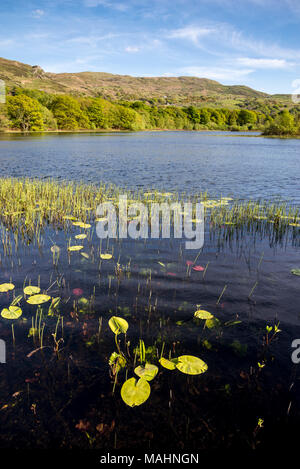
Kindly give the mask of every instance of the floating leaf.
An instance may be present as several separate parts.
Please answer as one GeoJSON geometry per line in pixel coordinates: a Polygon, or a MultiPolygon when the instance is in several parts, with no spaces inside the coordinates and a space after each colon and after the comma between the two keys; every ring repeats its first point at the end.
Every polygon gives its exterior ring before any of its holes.
{"type": "Polygon", "coordinates": [[[176,364],[178,361],[177,359],[169,360],[162,357],[163,358],[160,358],[159,362],[161,365],[162,366],[167,369],[172,370],[176,369],[176,364]]]}
{"type": "Polygon", "coordinates": [[[15,287],[15,285],[11,283],[2,283],[4,284],[0,284],[0,292],[2,293],[7,292],[14,289],[15,287]]]}
{"type": "Polygon", "coordinates": [[[9,308],[4,308],[1,313],[1,316],[6,319],[13,320],[18,319],[22,314],[22,310],[20,307],[14,306],[9,306],[9,308]]]}
{"type": "Polygon", "coordinates": [[[117,335],[121,333],[124,333],[124,335],[127,331],[129,326],[127,321],[125,319],[118,317],[114,316],[112,317],[111,317],[108,324],[112,331],[117,335]]]}
{"type": "Polygon", "coordinates": [[[82,245],[75,245],[73,246],[69,246],[68,249],[70,251],[79,251],[84,248],[83,247],[82,245]]]}
{"type": "Polygon", "coordinates": [[[198,310],[194,313],[194,317],[205,320],[212,319],[214,316],[209,312],[205,310],[198,310]]]}
{"type": "Polygon", "coordinates": [[[89,255],[87,253],[83,252],[79,253],[86,259],[89,259],[89,255]]]}
{"type": "Polygon", "coordinates": [[[148,381],[150,381],[153,379],[154,379],[158,372],[158,367],[154,365],[147,363],[146,362],[145,366],[142,365],[135,368],[134,372],[141,378],[143,378],[148,381]]]}
{"type": "Polygon", "coordinates": [[[295,275],[300,276],[300,269],[292,269],[291,272],[294,276],[295,275]]]}
{"type": "Polygon", "coordinates": [[[101,253],[100,256],[101,259],[106,260],[110,260],[112,258],[112,254],[106,253],[101,253]]]}
{"type": "Polygon", "coordinates": [[[28,298],[27,301],[30,304],[37,305],[42,304],[48,302],[51,298],[50,296],[43,294],[35,294],[37,295],[33,295],[28,298]]]}
{"type": "Polygon", "coordinates": [[[81,228],[87,229],[91,228],[91,224],[86,223],[82,222],[73,222],[73,225],[76,226],[80,227],[81,228]]]}
{"type": "Polygon", "coordinates": [[[87,238],[87,235],[85,234],[79,234],[75,236],[75,239],[80,239],[81,240],[87,238]]]}
{"type": "Polygon", "coordinates": [[[34,286],[28,286],[23,289],[25,290],[23,290],[26,295],[31,295],[40,293],[41,290],[40,287],[34,286]]]}
{"type": "Polygon", "coordinates": [[[69,220],[76,220],[76,217],[70,215],[66,215],[62,217],[64,218],[62,219],[69,220]]]}
{"type": "Polygon", "coordinates": [[[205,323],[205,327],[208,327],[206,328],[210,329],[214,327],[219,327],[221,324],[219,319],[214,317],[210,319],[207,319],[205,323]]]}
{"type": "Polygon", "coordinates": [[[205,372],[208,368],[207,364],[202,360],[199,358],[194,356],[184,355],[179,357],[178,358],[178,362],[176,365],[177,369],[183,373],[193,375],[197,375],[205,372]]]}
{"type": "Polygon", "coordinates": [[[127,405],[131,407],[138,406],[142,404],[149,398],[151,390],[149,383],[144,379],[142,378],[138,380],[134,378],[130,378],[124,383],[121,389],[121,396],[123,400],[127,405]]]}

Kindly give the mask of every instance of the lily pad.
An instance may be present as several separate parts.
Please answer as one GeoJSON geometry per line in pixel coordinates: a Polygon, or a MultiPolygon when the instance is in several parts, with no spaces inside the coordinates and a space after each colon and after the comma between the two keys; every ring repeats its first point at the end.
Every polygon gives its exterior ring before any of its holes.
{"type": "Polygon", "coordinates": [[[107,253],[103,253],[103,255],[101,252],[100,257],[101,259],[106,260],[110,260],[112,258],[112,254],[107,253]]]}
{"type": "Polygon", "coordinates": [[[79,245],[75,245],[73,246],[69,246],[68,249],[70,251],[79,251],[84,248],[82,247],[84,246],[79,245]]]}
{"type": "Polygon", "coordinates": [[[144,378],[145,380],[150,381],[153,379],[154,379],[158,372],[158,367],[149,363],[146,363],[145,366],[140,366],[136,367],[134,371],[140,378],[144,378]]]}
{"type": "Polygon", "coordinates": [[[300,276],[300,269],[292,269],[291,272],[294,276],[295,275],[300,276]]]}
{"type": "Polygon", "coordinates": [[[128,406],[133,407],[138,406],[142,404],[149,398],[151,390],[149,383],[144,379],[142,378],[138,380],[134,378],[130,378],[124,383],[121,389],[121,396],[123,400],[128,406]]]}
{"type": "Polygon", "coordinates": [[[30,304],[37,305],[42,304],[48,302],[51,298],[50,296],[43,294],[37,294],[30,296],[27,300],[27,302],[30,304]]]}
{"type": "Polygon", "coordinates": [[[210,329],[214,327],[219,327],[221,324],[220,320],[218,318],[214,317],[210,318],[212,319],[207,319],[205,323],[205,328],[206,326],[209,330],[210,329]]]}
{"type": "Polygon", "coordinates": [[[205,372],[208,368],[207,364],[202,360],[199,358],[194,356],[184,355],[179,357],[178,358],[178,362],[176,365],[177,369],[183,373],[191,375],[197,375],[205,372]]]}
{"type": "Polygon", "coordinates": [[[171,370],[175,370],[176,368],[176,364],[178,361],[177,359],[169,360],[162,357],[159,361],[160,364],[165,368],[171,370]]]}
{"type": "Polygon", "coordinates": [[[109,326],[113,332],[117,335],[121,333],[124,333],[124,335],[127,331],[129,326],[127,321],[125,319],[118,317],[114,316],[110,318],[109,322],[109,326]]]}
{"type": "Polygon", "coordinates": [[[9,306],[9,308],[4,308],[1,313],[1,316],[6,319],[13,320],[18,319],[22,314],[22,310],[20,307],[16,306],[9,306]]]}
{"type": "Polygon", "coordinates": [[[207,320],[208,319],[212,319],[214,316],[209,312],[205,310],[198,310],[194,313],[194,317],[198,318],[199,319],[207,320]]]}
{"type": "Polygon", "coordinates": [[[91,228],[91,224],[86,223],[82,222],[73,222],[73,225],[76,226],[80,227],[81,228],[87,229],[91,228]]]}
{"type": "Polygon", "coordinates": [[[87,238],[87,235],[85,234],[79,234],[75,236],[75,239],[80,239],[81,240],[87,238]]]}
{"type": "Polygon", "coordinates": [[[28,286],[23,289],[25,290],[23,290],[26,295],[31,295],[40,293],[41,290],[40,287],[34,286],[28,286]]]}
{"type": "Polygon", "coordinates": [[[79,253],[86,259],[89,259],[89,255],[87,253],[83,252],[79,253]]]}
{"type": "Polygon", "coordinates": [[[9,291],[14,289],[15,287],[15,285],[11,283],[2,283],[4,284],[0,284],[0,293],[8,292],[9,291]]]}

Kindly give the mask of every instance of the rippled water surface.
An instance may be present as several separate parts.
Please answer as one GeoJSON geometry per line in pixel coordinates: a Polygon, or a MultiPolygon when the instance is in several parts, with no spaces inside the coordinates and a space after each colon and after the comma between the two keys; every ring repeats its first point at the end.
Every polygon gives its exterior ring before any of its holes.
{"type": "Polygon", "coordinates": [[[256,133],[241,134],[226,132],[184,132],[95,133],[75,134],[50,134],[26,136],[15,134],[1,134],[0,139],[0,162],[2,175],[67,178],[92,182],[104,181],[130,187],[154,187],[171,190],[192,192],[207,191],[213,196],[223,194],[244,198],[268,198],[280,196],[286,200],[300,201],[300,140],[294,139],[289,140],[258,137],[256,133]]]}
{"type": "MultiPolygon", "coordinates": [[[[241,226],[226,224],[216,226],[206,217],[204,247],[199,251],[185,250],[185,241],[176,239],[120,240],[99,241],[94,226],[82,229],[68,221],[66,225],[43,223],[35,236],[26,236],[26,230],[12,230],[14,213],[0,224],[0,284],[13,282],[15,290],[0,294],[0,310],[9,307],[16,296],[21,295],[22,316],[13,322],[0,316],[0,339],[5,341],[7,349],[7,364],[0,364],[0,448],[90,448],[126,451],[130,449],[181,451],[222,448],[274,448],[285,437],[293,441],[300,421],[300,383],[297,367],[291,361],[292,341],[300,336],[300,277],[290,272],[300,267],[300,227],[287,225],[281,230],[273,220],[254,220],[241,226]],[[134,368],[139,362],[139,339],[145,342],[147,360],[159,366],[159,372],[151,384],[151,395],[144,404],[136,408],[127,407],[119,395],[125,380],[134,376],[134,368]],[[201,357],[209,366],[204,374],[192,376],[165,369],[158,364],[161,354],[166,358],[190,355],[201,357]],[[127,335],[121,334],[119,345],[127,360],[127,368],[120,370],[117,380],[108,362],[117,345],[107,321],[114,315],[127,319],[129,326],[127,335]],[[48,302],[40,308],[29,304],[23,294],[24,283],[38,286],[52,298],[60,298],[60,309],[51,312],[48,302]],[[212,327],[193,316],[198,308],[208,310],[218,321],[212,327]],[[84,246],[82,251],[68,253],[67,246],[79,242],[84,246]],[[54,244],[60,248],[59,260],[54,264],[51,248],[54,244]],[[112,259],[102,260],[100,254],[107,251],[112,254],[112,259]],[[77,242],[75,235],[87,233],[87,238],[77,242]],[[263,420],[262,427],[258,427],[258,418],[263,420]],[[281,331],[274,335],[276,325],[281,331]]],[[[0,136],[0,160],[2,176],[66,179],[96,183],[102,181],[133,189],[139,188],[196,193],[207,191],[213,197],[223,195],[239,198],[283,199],[295,205],[300,203],[300,140],[265,139],[254,133],[244,134],[212,132],[145,132],[141,133],[101,133],[32,135],[8,134],[0,136]]]]}

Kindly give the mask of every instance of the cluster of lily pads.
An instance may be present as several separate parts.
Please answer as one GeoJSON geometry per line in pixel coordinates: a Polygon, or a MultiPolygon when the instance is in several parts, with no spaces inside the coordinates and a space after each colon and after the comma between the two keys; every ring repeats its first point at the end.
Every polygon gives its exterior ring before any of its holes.
{"type": "MultiPolygon", "coordinates": [[[[121,397],[128,406],[133,407],[143,404],[149,397],[151,392],[151,388],[149,384],[158,374],[159,368],[154,364],[145,361],[145,347],[144,342],[140,339],[140,365],[134,368],[134,372],[139,379],[132,377],[126,380],[123,384],[121,390],[121,397]]],[[[161,366],[169,370],[178,370],[184,374],[193,375],[198,375],[207,371],[208,367],[204,361],[197,357],[189,355],[182,355],[182,356],[167,359],[162,357],[158,360],[161,366]]],[[[122,333],[126,334],[129,326],[128,322],[123,318],[114,316],[109,319],[109,326],[115,335],[115,339],[118,351],[112,354],[109,361],[110,365],[114,367],[114,372],[116,379],[120,370],[126,367],[128,361],[124,353],[121,351],[118,340],[118,335],[122,333]]],[[[211,313],[206,312],[208,316],[211,313]]]]}
{"type": "MultiPolygon", "coordinates": [[[[52,298],[48,295],[44,294],[40,294],[41,289],[37,286],[30,286],[25,287],[23,291],[26,299],[27,303],[33,305],[40,305],[49,301],[52,298]]],[[[18,306],[16,306],[21,300],[23,297],[23,295],[19,295],[14,299],[9,307],[2,310],[1,315],[3,318],[12,320],[17,319],[22,315],[22,309],[18,306]]],[[[15,285],[11,283],[4,283],[0,285],[0,293],[8,292],[14,290],[15,285]]]]}

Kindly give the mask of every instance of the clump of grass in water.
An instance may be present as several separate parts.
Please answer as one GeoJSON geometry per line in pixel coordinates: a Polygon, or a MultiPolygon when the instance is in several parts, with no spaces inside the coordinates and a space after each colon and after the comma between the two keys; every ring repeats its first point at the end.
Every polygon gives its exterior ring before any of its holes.
{"type": "MultiPolygon", "coordinates": [[[[168,203],[166,204],[189,202],[203,202],[206,220],[210,221],[212,228],[219,226],[224,226],[231,230],[237,230],[244,226],[249,227],[267,225],[278,232],[288,229],[299,231],[300,225],[300,212],[298,207],[293,207],[283,203],[271,203],[264,201],[251,201],[245,202],[235,201],[230,198],[210,199],[206,192],[190,195],[153,190],[149,191],[123,189],[111,184],[102,183],[98,185],[67,181],[43,180],[24,178],[0,178],[0,220],[2,224],[9,231],[1,229],[1,239],[4,250],[4,255],[11,255],[13,242],[17,250],[19,240],[30,240],[40,246],[43,242],[42,237],[44,228],[48,225],[62,229],[67,233],[73,229],[74,223],[83,227],[96,221],[96,208],[101,202],[110,201],[117,207],[119,196],[127,194],[128,205],[133,202],[142,202],[148,206],[152,203],[168,203]],[[9,232],[13,232],[13,239],[9,236],[9,232]]],[[[151,224],[151,212],[147,223],[151,224]]],[[[174,223],[174,216],[170,218],[174,223]]]]}

